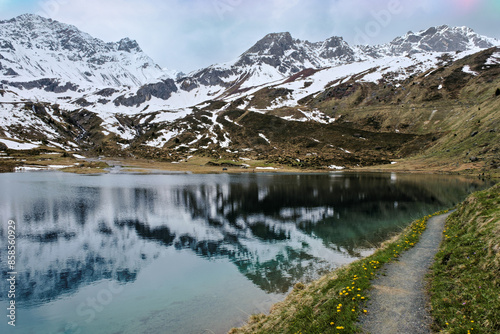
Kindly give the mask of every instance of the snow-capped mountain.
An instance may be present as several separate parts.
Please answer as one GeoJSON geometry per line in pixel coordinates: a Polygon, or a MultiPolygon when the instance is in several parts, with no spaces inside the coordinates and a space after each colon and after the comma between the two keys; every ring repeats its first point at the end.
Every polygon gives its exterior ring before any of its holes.
{"type": "Polygon", "coordinates": [[[384,45],[368,46],[351,46],[340,37],[332,37],[320,42],[303,41],[292,37],[289,32],[268,34],[233,61],[210,66],[179,78],[181,74],[161,68],[141,50],[137,42],[127,38],[115,43],[106,43],[80,31],[75,27],[35,15],[25,14],[10,20],[0,22],[0,71],[4,88],[30,99],[57,102],[58,94],[64,93],[80,106],[87,107],[93,105],[98,112],[136,113],[136,108],[144,108],[148,105],[156,110],[189,107],[208,100],[230,98],[236,93],[271,84],[276,84],[306,69],[318,70],[328,68],[338,68],[338,73],[345,72],[343,67],[359,63],[364,72],[371,63],[375,67],[382,66],[385,58],[392,61],[396,57],[413,56],[427,52],[436,53],[463,51],[477,51],[500,44],[498,40],[478,35],[469,28],[440,26],[416,33],[410,32],[384,45]]]}
{"type": "Polygon", "coordinates": [[[382,50],[387,50],[386,55],[396,56],[408,54],[412,54],[426,52],[449,52],[464,51],[484,49],[500,45],[500,41],[484,36],[479,35],[471,29],[467,27],[450,27],[446,25],[436,27],[432,27],[426,30],[417,33],[409,32],[405,35],[397,38],[388,44],[377,47],[373,47],[382,50]]]}
{"type": "Polygon", "coordinates": [[[166,74],[154,61],[143,52],[136,41],[126,38],[114,43],[106,43],[79,30],[75,27],[36,15],[26,14],[12,19],[0,22],[0,73],[4,80],[15,82],[27,82],[48,78],[60,81],[63,87],[66,81],[70,83],[67,89],[74,90],[78,87],[106,87],[139,86],[166,74]]]}
{"type": "MultiPolygon", "coordinates": [[[[68,150],[82,148],[91,150],[104,142],[116,152],[144,145],[158,150],[175,149],[170,154],[177,157],[202,150],[209,152],[229,151],[236,146],[248,153],[260,145],[288,153],[289,147],[280,147],[287,139],[273,136],[272,132],[255,128],[250,137],[243,131],[242,118],[248,115],[271,115],[283,121],[319,124],[323,131],[331,131],[329,125],[338,121],[336,110],[359,105],[371,106],[382,101],[395,105],[447,98],[455,100],[466,82],[486,71],[491,76],[498,63],[500,41],[476,34],[470,28],[441,26],[414,33],[410,32],[386,44],[374,46],[351,46],[340,37],[332,37],[324,41],[314,43],[293,38],[289,33],[269,33],[233,61],[213,65],[186,75],[162,69],[144,54],[136,42],[126,38],[116,43],[106,43],[80,31],[75,27],[33,15],[24,15],[7,21],[0,21],[0,137],[29,141],[36,146],[41,140],[68,150]],[[437,74],[456,63],[456,71],[445,76],[437,74]],[[420,81],[432,82],[433,90],[423,90],[420,81]],[[410,94],[416,87],[422,91],[410,94]],[[227,115],[236,111],[235,117],[227,115]]],[[[331,149],[334,155],[348,157],[349,140],[332,132],[330,138],[345,141],[339,153],[333,142],[323,148],[323,152],[331,149]]],[[[378,161],[378,155],[374,152],[367,161],[378,161]]],[[[299,126],[292,131],[300,136],[304,130],[299,126]]],[[[315,147],[320,139],[315,138],[307,145],[315,147]]],[[[267,124],[254,120],[253,127],[267,124]]]]}
{"type": "Polygon", "coordinates": [[[465,27],[449,27],[444,25],[437,27],[433,27],[415,34],[411,32],[386,44],[371,46],[351,46],[340,37],[332,37],[320,42],[312,42],[295,39],[288,32],[268,34],[234,61],[211,66],[192,73],[186,78],[179,81],[181,90],[191,91],[198,88],[197,93],[201,92],[201,87],[210,87],[211,96],[229,91],[231,94],[236,90],[246,89],[281,80],[306,69],[320,69],[345,65],[357,62],[372,61],[386,57],[401,57],[429,52],[434,53],[465,51],[477,51],[499,45],[500,41],[476,34],[472,29],[465,27]]]}
{"type": "Polygon", "coordinates": [[[236,59],[227,63],[216,64],[192,73],[186,77],[178,80],[180,90],[189,92],[193,91],[195,95],[206,94],[212,97],[217,96],[221,97],[238,90],[261,85],[277,81],[295,74],[307,68],[312,68],[316,69],[340,65],[366,59],[366,56],[352,48],[340,37],[333,37],[321,42],[312,43],[293,38],[289,32],[273,33],[267,35],[236,59]]]}
{"type": "Polygon", "coordinates": [[[238,75],[245,71],[249,76],[261,74],[264,80],[266,76],[271,80],[292,75],[306,68],[322,68],[346,63],[364,59],[362,55],[358,54],[340,37],[333,37],[321,42],[313,43],[292,38],[289,32],[283,33],[272,33],[265,36],[233,62],[212,66],[195,73],[192,76],[198,79],[201,84],[207,85],[220,84],[224,85],[227,81],[223,80],[231,75],[238,75]],[[221,80],[215,79],[218,74],[221,80]]]}

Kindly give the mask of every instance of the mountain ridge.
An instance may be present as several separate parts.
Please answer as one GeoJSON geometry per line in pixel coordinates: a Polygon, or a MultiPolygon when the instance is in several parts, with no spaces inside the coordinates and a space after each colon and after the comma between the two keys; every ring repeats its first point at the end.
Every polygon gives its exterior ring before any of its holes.
{"type": "Polygon", "coordinates": [[[12,79],[19,77],[35,79],[48,78],[67,80],[76,80],[76,84],[83,86],[87,84],[102,86],[114,86],[141,85],[164,74],[160,67],[144,53],[137,42],[128,38],[124,38],[117,42],[105,42],[79,30],[77,27],[32,14],[25,14],[9,20],[0,21],[0,53],[4,62],[8,62],[12,79]]]}
{"type": "Polygon", "coordinates": [[[187,77],[188,85],[179,80],[180,86],[184,85],[192,90],[194,86],[211,86],[218,85],[226,88],[235,85],[246,87],[258,86],[261,77],[269,81],[277,81],[309,68],[318,69],[342,65],[357,62],[378,59],[385,57],[403,57],[428,52],[459,52],[484,49],[496,45],[500,45],[500,41],[476,34],[472,29],[465,27],[450,27],[446,25],[432,27],[415,34],[410,32],[401,37],[397,37],[389,43],[371,46],[349,45],[342,37],[334,36],[319,42],[304,41],[293,38],[289,32],[271,33],[266,35],[236,59],[230,62],[215,64],[203,69],[191,72],[187,77]]]}
{"type": "Polygon", "coordinates": [[[0,134],[11,146],[14,139],[29,142],[28,147],[46,146],[101,154],[135,156],[178,161],[193,155],[263,158],[274,162],[305,166],[351,166],[384,163],[429,149],[440,136],[445,118],[432,125],[421,117],[438,117],[442,109],[452,105],[459,109],[457,102],[474,106],[467,85],[481,85],[478,95],[485,99],[496,83],[495,74],[500,63],[499,40],[478,35],[471,28],[440,26],[406,34],[380,46],[350,46],[342,37],[332,37],[320,42],[300,41],[288,33],[272,33],[263,37],[233,61],[217,64],[174,78],[144,53],[136,41],[124,38],[117,42],[107,43],[81,32],[75,27],[31,15],[0,22],[0,134]],[[413,122],[410,108],[421,110],[413,122]],[[42,24],[42,29],[26,29],[29,24],[42,24]],[[330,134],[326,137],[313,135],[316,131],[330,134]],[[419,104],[431,106],[423,108],[419,104]]]}
{"type": "Polygon", "coordinates": [[[318,69],[391,56],[403,56],[426,52],[453,52],[487,48],[495,45],[500,45],[500,41],[476,34],[472,29],[465,27],[451,27],[444,25],[397,37],[388,43],[379,45],[351,46],[341,37],[333,36],[323,41],[313,42],[293,38],[289,32],[273,33],[267,34],[233,61],[215,64],[180,77],[171,77],[174,72],[163,69],[144,53],[137,42],[126,37],[117,42],[105,42],[80,31],[77,27],[33,14],[24,14],[12,19],[0,21],[0,54],[5,62],[0,62],[0,73],[13,81],[28,81],[43,78],[66,80],[87,89],[89,84],[94,85],[117,87],[126,86],[137,87],[171,78],[177,82],[178,90],[191,91],[197,88],[208,90],[207,95],[221,95],[224,90],[236,85],[245,87],[258,86],[264,83],[279,80],[309,68],[318,69]],[[15,48],[18,56],[12,55],[15,48]],[[65,50],[69,54],[60,54],[65,50]],[[15,80],[20,77],[24,80],[15,80]]]}

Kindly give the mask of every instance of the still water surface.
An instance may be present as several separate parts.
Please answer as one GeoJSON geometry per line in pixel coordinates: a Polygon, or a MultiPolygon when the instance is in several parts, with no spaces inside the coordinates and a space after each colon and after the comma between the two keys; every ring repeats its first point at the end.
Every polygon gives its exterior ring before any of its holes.
{"type": "Polygon", "coordinates": [[[297,281],[308,281],[329,270],[367,255],[385,239],[418,217],[452,206],[465,198],[467,194],[485,186],[481,181],[462,178],[427,175],[380,174],[325,174],[277,175],[273,174],[217,175],[110,175],[88,176],[50,172],[0,174],[0,245],[1,281],[0,285],[1,333],[223,333],[246,320],[249,314],[268,311],[272,304],[283,299],[297,281]],[[6,316],[8,281],[6,264],[7,224],[9,218],[17,223],[16,328],[8,326],[6,316]]]}

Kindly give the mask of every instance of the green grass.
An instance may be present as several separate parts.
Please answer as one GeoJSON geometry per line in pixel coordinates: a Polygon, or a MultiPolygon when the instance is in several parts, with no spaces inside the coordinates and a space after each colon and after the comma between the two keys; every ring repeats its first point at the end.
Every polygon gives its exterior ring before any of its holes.
{"type": "MultiPolygon", "coordinates": [[[[402,252],[414,246],[427,226],[427,222],[432,214],[415,221],[399,235],[386,243],[372,255],[326,275],[318,280],[306,285],[298,283],[284,301],[275,305],[268,316],[264,315],[255,315],[251,317],[248,324],[244,327],[232,329],[229,333],[291,333],[295,334],[344,333],[356,333],[360,331],[357,325],[359,317],[367,311],[363,308],[367,300],[367,291],[371,286],[371,281],[377,272],[383,264],[396,260],[402,252]]],[[[439,212],[434,215],[445,213],[439,212]]]]}
{"type": "Polygon", "coordinates": [[[232,160],[226,160],[221,159],[217,160],[212,160],[208,163],[214,166],[229,166],[240,167],[241,165],[241,164],[232,160]]]}
{"type": "Polygon", "coordinates": [[[434,331],[444,333],[500,333],[500,184],[488,190],[472,194],[447,221],[444,240],[438,253],[433,268],[431,287],[432,314],[435,320],[434,331]]]}
{"type": "Polygon", "coordinates": [[[110,167],[106,162],[102,161],[96,161],[94,162],[82,162],[77,166],[65,168],[61,169],[61,171],[70,173],[83,174],[108,173],[105,169],[110,167]]]}

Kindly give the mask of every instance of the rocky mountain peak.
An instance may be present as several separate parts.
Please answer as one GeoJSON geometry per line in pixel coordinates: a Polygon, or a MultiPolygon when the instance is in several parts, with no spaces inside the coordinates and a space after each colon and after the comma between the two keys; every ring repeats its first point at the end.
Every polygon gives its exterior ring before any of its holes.
{"type": "Polygon", "coordinates": [[[7,20],[0,21],[0,24],[5,23],[9,23],[28,24],[41,24],[39,23],[47,24],[51,23],[53,20],[34,14],[25,13],[14,18],[7,20]]]}
{"type": "Polygon", "coordinates": [[[128,38],[124,38],[117,42],[118,47],[117,50],[120,51],[133,52],[131,51],[142,52],[142,49],[140,48],[138,43],[134,40],[132,40],[128,38]]]}
{"type": "Polygon", "coordinates": [[[320,42],[311,42],[293,38],[289,32],[271,33],[266,35],[245,52],[233,63],[215,66],[197,72],[192,75],[202,84],[227,86],[235,83],[227,79],[232,76],[253,82],[268,78],[265,80],[275,80],[292,75],[309,68],[318,69],[341,65],[358,61],[383,58],[389,56],[401,56],[429,52],[449,52],[484,49],[500,44],[500,42],[477,34],[471,29],[467,27],[450,27],[445,25],[425,29],[416,33],[411,31],[387,44],[371,46],[359,46],[351,47],[342,37],[334,36],[320,42]],[[253,76],[258,79],[249,79],[253,76]]]}
{"type": "Polygon", "coordinates": [[[388,46],[392,54],[412,54],[424,52],[450,52],[489,48],[499,44],[494,39],[482,36],[476,33],[470,27],[451,27],[447,25],[435,26],[422,31],[415,33],[411,31],[405,35],[397,38],[390,42],[388,46]]]}
{"type": "Polygon", "coordinates": [[[320,53],[319,54],[321,58],[326,59],[330,59],[349,61],[354,61],[355,59],[354,55],[354,51],[342,37],[334,36],[325,40],[319,48],[320,53]]]}
{"type": "Polygon", "coordinates": [[[267,64],[274,68],[283,75],[290,75],[307,68],[318,68],[335,65],[340,62],[351,61],[355,60],[353,49],[344,41],[342,37],[331,37],[324,41],[312,43],[293,38],[289,32],[284,32],[280,33],[272,33],[265,36],[243,54],[234,66],[249,66],[263,64],[267,64]]]}
{"type": "Polygon", "coordinates": [[[285,32],[281,33],[272,33],[268,34],[260,40],[252,47],[243,54],[251,54],[264,55],[262,54],[271,55],[283,55],[285,51],[291,49],[294,43],[294,40],[289,32],[285,32]]]}
{"type": "Polygon", "coordinates": [[[342,37],[337,36],[333,36],[333,37],[328,38],[323,42],[324,47],[330,48],[334,48],[344,46],[347,44],[342,37]]]}
{"type": "Polygon", "coordinates": [[[32,14],[23,14],[11,20],[0,22],[0,37],[8,40],[13,43],[17,44],[29,49],[56,51],[66,50],[73,51],[80,51],[84,53],[94,52],[98,49],[107,49],[106,43],[91,36],[81,31],[74,26],[61,23],[57,21],[32,14]]]}

